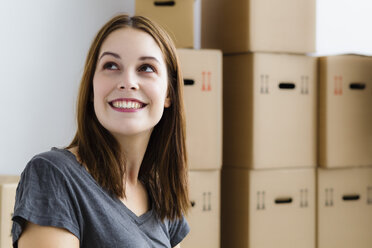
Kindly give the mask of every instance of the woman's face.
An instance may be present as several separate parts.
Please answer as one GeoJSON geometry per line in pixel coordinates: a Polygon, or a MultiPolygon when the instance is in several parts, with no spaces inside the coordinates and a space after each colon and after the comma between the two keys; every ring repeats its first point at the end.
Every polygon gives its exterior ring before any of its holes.
{"type": "Polygon", "coordinates": [[[117,138],[141,134],[149,134],[161,118],[165,107],[170,107],[170,101],[167,97],[168,78],[166,65],[161,51],[153,38],[148,34],[142,31],[131,28],[122,28],[111,33],[102,44],[98,57],[96,68],[93,80],[94,107],[97,118],[101,125],[117,138]]]}

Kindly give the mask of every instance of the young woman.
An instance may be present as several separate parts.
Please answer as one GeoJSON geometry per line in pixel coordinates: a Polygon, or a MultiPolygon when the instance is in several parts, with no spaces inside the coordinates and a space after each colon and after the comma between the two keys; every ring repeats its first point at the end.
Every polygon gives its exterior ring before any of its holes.
{"type": "Polygon", "coordinates": [[[78,97],[77,119],[78,123],[76,134],[71,144],[65,149],[52,148],[52,150],[35,156],[27,165],[22,175],[17,191],[12,231],[14,246],[19,248],[46,247],[77,248],[75,247],[104,248],[180,247],[180,243],[190,230],[184,216],[189,206],[185,142],[185,133],[182,91],[183,81],[174,46],[170,38],[160,27],[143,17],[130,17],[126,15],[119,15],[110,20],[97,34],[88,54],[78,97]]]}

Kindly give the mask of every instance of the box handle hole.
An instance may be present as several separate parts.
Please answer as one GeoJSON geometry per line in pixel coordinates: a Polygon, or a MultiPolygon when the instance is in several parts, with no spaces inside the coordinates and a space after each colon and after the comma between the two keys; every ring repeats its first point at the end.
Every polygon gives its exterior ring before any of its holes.
{"type": "Polygon", "coordinates": [[[154,4],[156,6],[173,6],[175,5],[175,1],[155,1],[154,4]]]}
{"type": "Polygon", "coordinates": [[[363,83],[353,82],[355,83],[350,83],[350,86],[349,86],[351,90],[364,90],[366,86],[366,85],[367,84],[363,83]]]}
{"type": "Polygon", "coordinates": [[[279,88],[282,89],[295,89],[295,84],[290,82],[282,82],[280,83],[279,84],[279,88]]]}
{"type": "Polygon", "coordinates": [[[344,195],[342,199],[345,201],[355,201],[360,199],[360,196],[356,194],[354,195],[344,195]]]}
{"type": "Polygon", "coordinates": [[[194,85],[195,83],[195,81],[191,79],[184,79],[184,85],[194,85]]]}
{"type": "Polygon", "coordinates": [[[275,204],[287,204],[292,203],[292,198],[290,197],[283,197],[275,199],[275,204]]]}

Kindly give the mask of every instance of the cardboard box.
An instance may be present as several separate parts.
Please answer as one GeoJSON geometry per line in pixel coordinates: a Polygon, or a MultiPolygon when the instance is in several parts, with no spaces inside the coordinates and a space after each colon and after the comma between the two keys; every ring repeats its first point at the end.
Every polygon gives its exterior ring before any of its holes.
{"type": "Polygon", "coordinates": [[[216,170],[212,171],[189,171],[190,198],[192,206],[190,211],[186,218],[190,227],[190,232],[182,242],[182,248],[195,248],[199,247],[206,248],[216,248],[220,247],[220,170],[216,170]]]}
{"type": "Polygon", "coordinates": [[[223,167],[238,167],[258,169],[269,168],[316,167],[316,58],[300,55],[257,53],[247,53],[239,55],[224,56],[224,71],[223,100],[224,104],[223,157],[223,167]]]}
{"type": "Polygon", "coordinates": [[[356,168],[318,169],[318,244],[317,248],[348,248],[353,247],[364,248],[368,248],[372,247],[372,237],[371,233],[372,227],[372,167],[356,168]]]}
{"type": "Polygon", "coordinates": [[[11,220],[14,209],[16,190],[19,180],[19,176],[10,176],[0,175],[0,248],[9,248],[13,247],[12,242],[11,232],[12,222],[11,220]]]}
{"type": "Polygon", "coordinates": [[[286,248],[290,247],[303,248],[314,248],[316,243],[315,236],[315,168],[307,169],[254,170],[226,168],[222,169],[221,204],[221,243],[223,248],[286,248]]]}
{"type": "Polygon", "coordinates": [[[201,40],[202,48],[207,48],[222,49],[224,53],[234,53],[254,51],[255,52],[277,52],[300,53],[311,53],[315,52],[315,34],[316,20],[315,16],[316,4],[316,0],[305,0],[301,1],[295,0],[236,0],[232,1],[228,0],[202,0],[202,9],[201,40]]]}
{"type": "Polygon", "coordinates": [[[192,48],[194,44],[194,0],[174,0],[170,1],[160,0],[135,0],[135,14],[145,16],[149,18],[159,24],[169,33],[176,45],[176,47],[183,48],[192,48]]]}
{"type": "Polygon", "coordinates": [[[319,95],[319,163],[321,167],[328,168],[372,165],[372,57],[359,56],[355,55],[342,55],[336,56],[323,57],[319,59],[320,90],[319,95]]]}
{"type": "Polygon", "coordinates": [[[188,154],[189,168],[193,170],[200,169],[220,169],[222,165],[222,53],[218,50],[202,50],[178,49],[178,53],[185,83],[184,90],[184,98],[186,117],[186,142],[188,154]]]}

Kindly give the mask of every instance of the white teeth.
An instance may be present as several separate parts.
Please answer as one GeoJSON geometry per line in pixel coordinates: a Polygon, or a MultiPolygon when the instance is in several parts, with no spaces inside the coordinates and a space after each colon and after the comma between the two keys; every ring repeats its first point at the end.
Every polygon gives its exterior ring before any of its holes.
{"type": "Polygon", "coordinates": [[[112,104],[113,106],[117,108],[130,109],[137,109],[141,108],[141,104],[139,102],[129,101],[114,101],[112,104]]]}

